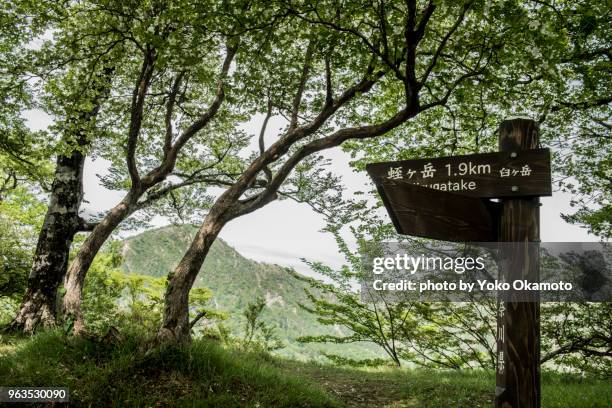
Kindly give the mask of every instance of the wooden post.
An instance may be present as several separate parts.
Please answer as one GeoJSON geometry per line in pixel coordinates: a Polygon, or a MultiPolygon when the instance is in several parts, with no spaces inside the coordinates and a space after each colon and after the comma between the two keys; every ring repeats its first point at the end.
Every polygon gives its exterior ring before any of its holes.
{"type": "MultiPolygon", "coordinates": [[[[496,390],[495,408],[539,408],[541,399],[540,388],[540,347],[539,302],[518,302],[510,300],[500,302],[498,318],[498,328],[496,390]]],[[[504,249],[500,266],[500,278],[507,282],[511,282],[517,279],[526,279],[530,281],[539,281],[539,252],[536,246],[529,242],[539,242],[539,197],[534,197],[502,199],[499,233],[499,240],[504,249]]],[[[515,157],[521,154],[521,150],[537,148],[539,143],[538,125],[535,121],[526,119],[514,119],[502,122],[499,131],[499,150],[515,157]]],[[[512,186],[515,192],[521,186],[512,186]]]]}

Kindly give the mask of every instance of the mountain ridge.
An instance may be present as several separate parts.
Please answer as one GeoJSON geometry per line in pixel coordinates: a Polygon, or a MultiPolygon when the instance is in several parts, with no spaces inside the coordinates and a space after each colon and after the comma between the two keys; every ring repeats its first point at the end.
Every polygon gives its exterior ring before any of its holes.
{"type": "MultiPolygon", "coordinates": [[[[279,354],[299,359],[319,358],[321,351],[336,353],[351,357],[364,358],[372,357],[371,348],[356,345],[314,344],[302,344],[295,340],[301,336],[341,332],[341,328],[324,326],[317,321],[316,317],[299,306],[308,302],[304,289],[309,287],[307,283],[294,276],[297,272],[292,269],[269,263],[255,261],[245,257],[224,241],[218,238],[213,244],[207,257],[194,283],[194,287],[208,287],[213,293],[211,303],[217,310],[230,312],[230,318],[225,322],[233,335],[241,336],[244,324],[242,312],[257,296],[262,296],[266,301],[266,307],[262,315],[263,320],[274,325],[279,336],[286,346],[279,354]]],[[[123,262],[122,268],[125,272],[160,277],[172,272],[191,242],[197,230],[194,225],[172,225],[148,230],[134,236],[124,239],[122,248],[123,262]]]]}

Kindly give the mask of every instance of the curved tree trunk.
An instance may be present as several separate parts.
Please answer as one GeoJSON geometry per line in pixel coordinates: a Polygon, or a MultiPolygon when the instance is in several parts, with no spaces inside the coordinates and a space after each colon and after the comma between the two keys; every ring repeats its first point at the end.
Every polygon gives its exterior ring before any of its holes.
{"type": "Polygon", "coordinates": [[[40,232],[31,270],[28,280],[28,286],[18,313],[9,326],[9,330],[31,333],[40,325],[47,327],[54,326],[56,319],[56,304],[57,290],[66,272],[69,253],[74,235],[80,230],[81,220],[78,214],[83,195],[82,184],[83,167],[85,157],[80,151],[75,149],[70,156],[58,156],[50,197],[50,201],[43,225],[40,232]]]}
{"type": "MultiPolygon", "coordinates": [[[[205,112],[173,141],[172,114],[183,76],[184,71],[175,78],[166,103],[166,132],[163,150],[163,159],[159,166],[152,170],[144,177],[140,177],[135,156],[145,105],[145,100],[155,66],[156,53],[154,49],[148,50],[144,58],[141,72],[133,91],[127,145],[127,166],[132,186],[125,198],[100,222],[88,237],[71,265],[65,281],[66,292],[62,304],[66,317],[74,319],[74,333],[77,334],[84,329],[83,317],[80,309],[83,285],[87,271],[101,247],[116,227],[120,223],[138,208],[138,200],[148,189],[162,181],[173,171],[180,150],[192,137],[209,123],[216,115],[225,98],[224,81],[236,52],[236,46],[228,46],[217,85],[217,91],[213,101],[205,112]]],[[[151,195],[158,199],[172,189],[163,188],[151,195]]],[[[147,202],[152,202],[150,197],[147,202]]]]}
{"type": "Polygon", "coordinates": [[[65,319],[72,319],[74,323],[73,330],[74,334],[78,335],[84,330],[85,326],[81,310],[82,293],[85,277],[88,270],[95,257],[104,243],[110,236],[117,226],[134,211],[138,195],[130,193],[106,215],[96,226],[86,239],[78,251],[69,268],[64,282],[64,286],[66,290],[62,302],[62,310],[65,319]]]}
{"type": "Polygon", "coordinates": [[[185,344],[190,342],[191,338],[190,333],[189,312],[188,308],[189,294],[196,277],[213,243],[224,225],[227,221],[213,208],[207,216],[188,250],[172,273],[168,276],[168,283],[164,299],[165,303],[162,324],[157,336],[157,343],[172,343],[185,344]]]}

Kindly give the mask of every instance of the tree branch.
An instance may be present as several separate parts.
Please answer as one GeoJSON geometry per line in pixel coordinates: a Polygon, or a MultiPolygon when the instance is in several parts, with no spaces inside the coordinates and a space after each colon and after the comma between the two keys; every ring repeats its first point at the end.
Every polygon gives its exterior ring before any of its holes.
{"type": "Polygon", "coordinates": [[[424,36],[425,30],[428,23],[432,15],[436,8],[436,5],[430,0],[427,6],[422,13],[419,23],[417,27],[414,31],[415,42],[418,44],[424,36]]]}
{"type": "Polygon", "coordinates": [[[145,98],[150,85],[155,63],[155,50],[148,48],[145,53],[141,70],[135,87],[133,91],[130,112],[130,124],[128,133],[127,152],[126,158],[127,162],[127,166],[131,179],[132,189],[140,188],[140,177],[138,173],[135,157],[135,153],[139,135],[142,124],[144,104],[145,98]]]}
{"type": "MultiPolygon", "coordinates": [[[[260,154],[263,154],[265,151],[265,143],[264,139],[267,126],[269,120],[272,114],[272,103],[270,98],[268,98],[268,103],[266,115],[263,121],[259,136],[259,146],[260,154]]],[[[272,177],[272,174],[269,167],[265,166],[263,169],[264,172],[268,181],[270,181],[272,177]]]]}
{"type": "Polygon", "coordinates": [[[317,17],[316,19],[310,18],[304,15],[300,12],[296,10],[291,10],[291,12],[299,18],[311,24],[319,24],[327,27],[339,32],[348,33],[357,36],[373,54],[378,57],[391,69],[398,75],[398,79],[404,77],[399,70],[397,64],[390,60],[388,55],[387,55],[378,48],[378,44],[370,41],[367,36],[357,30],[358,29],[344,27],[332,22],[321,19],[317,10],[313,8],[313,11],[317,17]]]}
{"type": "Polygon", "coordinates": [[[466,15],[472,4],[472,2],[465,3],[459,16],[453,25],[446,34],[441,41],[436,50],[432,58],[431,62],[425,71],[420,81],[420,88],[426,82],[435,66],[440,55],[443,51],[448,41],[464,20],[466,15]]]}
{"type": "Polygon", "coordinates": [[[333,102],[333,88],[332,81],[331,66],[331,62],[329,56],[325,56],[325,73],[326,89],[326,93],[325,106],[330,106],[333,102]]]}
{"type": "Polygon", "coordinates": [[[165,123],[166,135],[165,133],[164,152],[165,158],[169,153],[171,149],[172,145],[173,135],[173,129],[172,120],[174,108],[176,101],[176,97],[178,93],[182,79],[185,74],[184,70],[178,74],[173,82],[168,98],[166,105],[165,123]]]}
{"type": "Polygon", "coordinates": [[[216,115],[225,98],[225,93],[224,89],[226,77],[237,50],[238,45],[228,45],[226,54],[217,84],[217,88],[215,97],[209,108],[180,135],[169,149],[162,162],[158,167],[147,174],[144,181],[147,186],[151,186],[163,179],[173,170],[179,151],[194,135],[208,124],[216,115]]]}
{"type": "Polygon", "coordinates": [[[231,213],[231,218],[233,218],[249,213],[276,199],[278,190],[296,165],[308,156],[319,151],[338,146],[348,139],[364,139],[379,136],[400,125],[418,112],[418,107],[410,107],[402,110],[386,121],[379,124],[359,127],[341,129],[329,136],[310,142],[303,146],[294,154],[285,161],[271,181],[262,192],[248,200],[247,202],[237,203],[231,213]]]}
{"type": "Polygon", "coordinates": [[[302,100],[306,82],[307,82],[308,76],[310,70],[312,57],[314,49],[314,43],[311,39],[308,44],[304,59],[304,62],[298,88],[293,101],[292,106],[291,116],[289,126],[289,131],[294,130],[297,126],[299,108],[302,100]]]}
{"type": "Polygon", "coordinates": [[[190,329],[194,329],[193,328],[198,322],[200,320],[204,317],[205,317],[207,313],[206,310],[200,310],[194,318],[190,323],[190,329]]]}
{"type": "Polygon", "coordinates": [[[561,346],[555,350],[546,354],[540,359],[540,363],[543,363],[563,354],[570,354],[576,352],[581,352],[590,355],[612,357],[612,351],[611,347],[612,343],[612,338],[602,336],[596,334],[586,338],[577,339],[561,346]],[[598,347],[597,341],[607,344],[609,350],[603,351],[588,347],[598,347]]]}
{"type": "Polygon", "coordinates": [[[551,112],[555,112],[559,111],[564,108],[569,108],[575,110],[580,110],[592,108],[594,107],[607,105],[612,102],[612,96],[608,96],[599,98],[592,101],[578,102],[560,102],[556,105],[551,107],[550,110],[551,112]]]}

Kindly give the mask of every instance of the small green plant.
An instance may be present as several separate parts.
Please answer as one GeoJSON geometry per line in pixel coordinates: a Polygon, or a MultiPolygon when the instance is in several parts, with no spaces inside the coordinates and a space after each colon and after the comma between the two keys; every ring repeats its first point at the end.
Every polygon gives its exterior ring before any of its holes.
{"type": "MultiPolygon", "coordinates": [[[[163,297],[167,281],[166,277],[157,277],[135,274],[127,274],[119,269],[121,262],[119,248],[110,244],[104,252],[99,253],[91,266],[85,282],[82,309],[88,330],[91,334],[104,335],[111,327],[137,326],[147,332],[154,332],[161,319],[163,304],[163,297]]],[[[228,318],[226,313],[206,307],[213,296],[212,291],[207,288],[196,288],[190,294],[189,303],[192,329],[198,334],[205,334],[206,328],[202,329],[196,325],[203,321],[214,322],[228,318]]],[[[72,327],[72,321],[65,321],[63,327],[68,334],[72,327]]]]}
{"type": "Polygon", "coordinates": [[[251,348],[260,349],[266,352],[270,352],[285,347],[278,337],[274,326],[266,323],[261,319],[262,313],[266,305],[265,300],[261,297],[257,297],[254,301],[248,304],[243,314],[246,319],[245,330],[243,344],[246,349],[251,348]]]}

